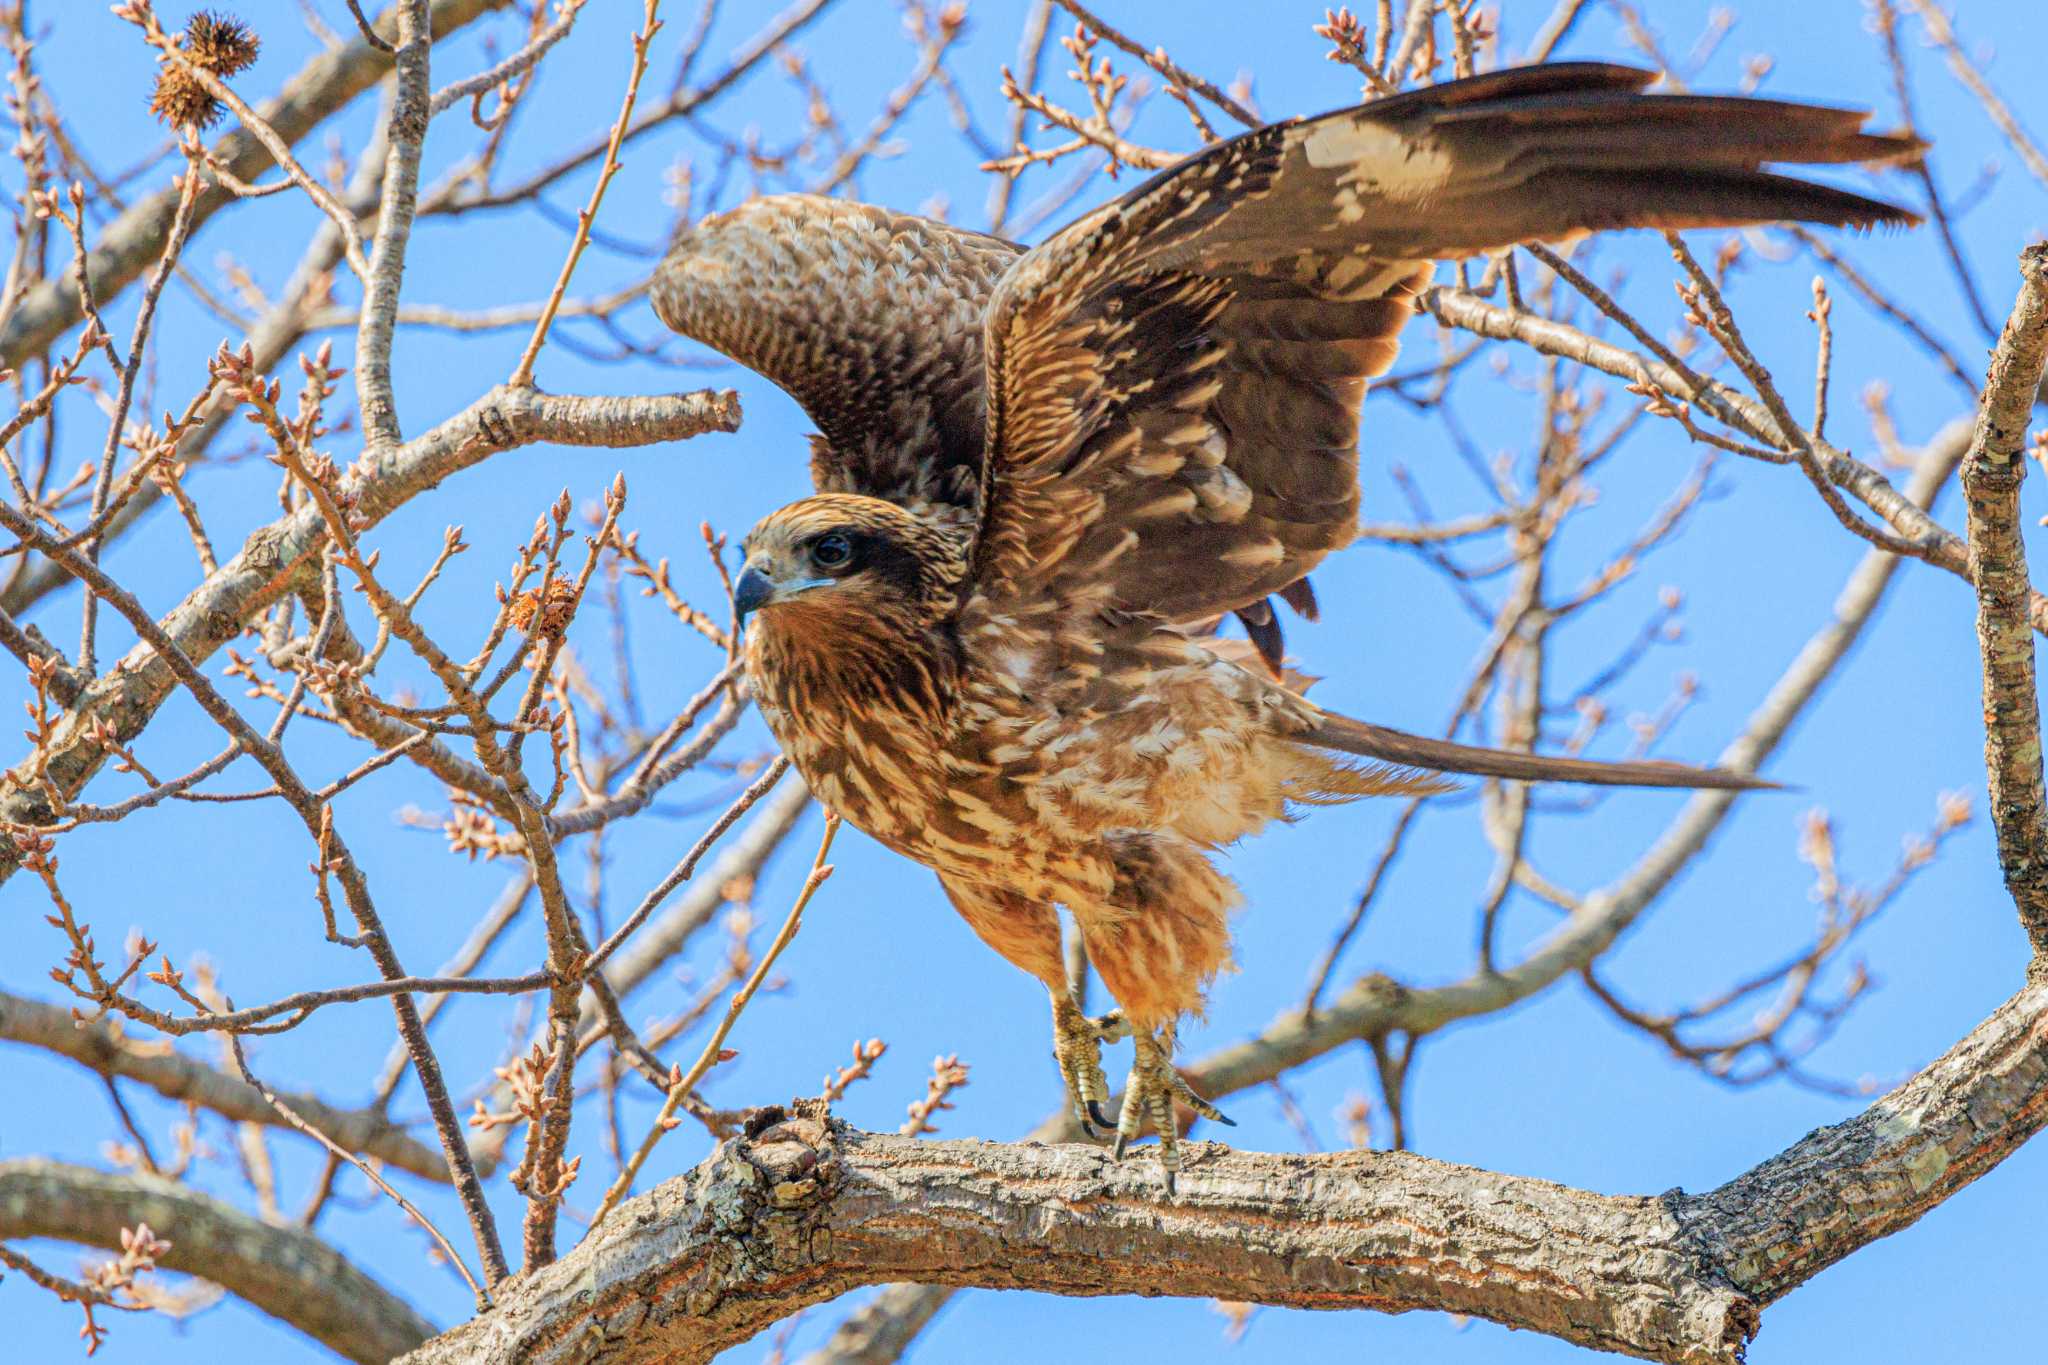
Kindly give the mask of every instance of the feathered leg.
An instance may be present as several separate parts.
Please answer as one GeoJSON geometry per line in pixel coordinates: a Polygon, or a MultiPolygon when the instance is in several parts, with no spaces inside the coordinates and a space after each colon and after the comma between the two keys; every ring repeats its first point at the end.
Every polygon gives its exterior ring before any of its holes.
{"type": "Polygon", "coordinates": [[[1053,1014],[1054,1052],[1074,1115],[1091,1138],[1114,1126],[1105,1109],[1110,1094],[1101,1063],[1102,1044],[1119,1040],[1129,1031],[1119,1011],[1093,1020],[1082,1011],[1069,990],[1056,908],[1003,888],[957,881],[941,876],[941,881],[952,903],[976,934],[1005,958],[1042,981],[1049,991],[1053,1014]]]}
{"type": "Polygon", "coordinates": [[[1108,991],[1117,999],[1133,1031],[1135,1055],[1119,1119],[1114,1152],[1119,1157],[1149,1119],[1156,1131],[1167,1190],[1173,1194],[1180,1165],[1176,1100],[1203,1117],[1232,1127],[1234,1122],[1192,1089],[1172,1064],[1179,1017],[1200,1009],[1207,984],[1228,962],[1227,912],[1239,901],[1237,891],[1197,847],[1172,836],[1127,834],[1107,840],[1116,862],[1116,886],[1108,906],[1071,906],[1082,926],[1087,953],[1108,991]]]}

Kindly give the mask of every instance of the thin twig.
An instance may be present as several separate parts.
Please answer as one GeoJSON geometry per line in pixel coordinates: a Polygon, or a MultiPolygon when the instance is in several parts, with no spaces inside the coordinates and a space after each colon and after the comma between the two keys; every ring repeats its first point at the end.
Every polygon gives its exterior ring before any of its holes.
{"type": "Polygon", "coordinates": [[[429,117],[437,116],[465,98],[480,98],[491,90],[534,67],[547,52],[569,34],[586,0],[568,0],[554,21],[517,52],[485,71],[451,84],[434,93],[429,103],[429,117]]]}
{"type": "Polygon", "coordinates": [[[1262,127],[1265,121],[1218,87],[1172,62],[1161,47],[1149,50],[1103,21],[1076,0],[1054,0],[1089,29],[1125,52],[1138,58],[1173,84],[1189,89],[1209,100],[1248,128],[1262,127]]]}
{"type": "Polygon", "coordinates": [[[347,6],[365,40],[376,50],[389,54],[395,52],[393,45],[376,33],[371,23],[360,7],[359,0],[344,0],[347,6]]]}
{"type": "Polygon", "coordinates": [[[530,338],[507,383],[514,388],[531,386],[534,365],[554,320],[582,252],[588,244],[595,217],[609,183],[620,167],[619,153],[629,126],[641,81],[647,68],[649,47],[661,25],[656,16],[659,0],[645,0],[643,24],[632,38],[632,60],[620,111],[612,126],[599,173],[586,205],[578,211],[577,229],[561,269],[530,338]]]}
{"type": "Polygon", "coordinates": [[[492,1305],[491,1295],[474,1277],[463,1259],[449,1241],[423,1212],[381,1176],[375,1167],[337,1144],[323,1132],[305,1120],[252,1072],[240,1036],[229,1032],[227,1038],[236,1065],[244,1080],[261,1094],[270,1107],[294,1129],[320,1143],[335,1158],[349,1163],[429,1233],[449,1262],[454,1265],[475,1296],[478,1312],[487,1311],[492,1305]]]}
{"type": "Polygon", "coordinates": [[[828,811],[819,848],[811,869],[783,925],[747,981],[729,1001],[724,1016],[688,1072],[673,1067],[667,1097],[650,1130],[607,1193],[590,1222],[587,1236],[593,1236],[613,1209],[631,1188],[632,1182],[662,1136],[676,1125],[675,1113],[703,1076],[722,1059],[723,1043],[742,1012],[765,979],[770,968],[799,930],[803,911],[816,890],[831,876],[834,867],[825,861],[839,825],[839,816],[828,811]]]}
{"type": "Polygon", "coordinates": [[[712,846],[788,772],[790,763],[786,755],[778,755],[762,774],[721,814],[664,879],[650,890],[636,909],[582,964],[582,972],[587,975],[599,969],[654,912],[672,891],[692,877],[699,862],[712,846]]]}

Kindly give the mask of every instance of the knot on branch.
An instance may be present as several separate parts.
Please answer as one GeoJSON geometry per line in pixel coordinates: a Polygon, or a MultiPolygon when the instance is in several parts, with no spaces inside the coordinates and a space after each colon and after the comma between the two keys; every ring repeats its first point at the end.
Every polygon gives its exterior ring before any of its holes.
{"type": "Polygon", "coordinates": [[[738,1147],[739,1155],[757,1172],[764,1183],[770,1203],[776,1210],[793,1210],[816,1204],[829,1183],[831,1159],[836,1155],[835,1130],[843,1126],[829,1116],[829,1103],[822,1099],[798,1099],[789,1106],[767,1106],[748,1117],[738,1147]]]}
{"type": "MultiPolygon", "coordinates": [[[[688,1217],[699,1243],[690,1267],[668,1296],[689,1318],[704,1322],[743,1317],[756,1310],[764,1287],[782,1284],[828,1261],[833,1251],[826,1206],[834,1183],[837,1153],[835,1138],[843,1126],[830,1119],[823,1100],[800,1101],[753,1111],[741,1136],[726,1140],[687,1182],[688,1217]]],[[[628,1214],[620,1221],[630,1224],[660,1217],[661,1190],[654,1192],[638,1217],[628,1214]]]]}
{"type": "Polygon", "coordinates": [[[2048,284],[2048,242],[2035,242],[2022,249],[2019,259],[2021,272],[2024,278],[2032,282],[2048,284]]]}
{"type": "MultiPolygon", "coordinates": [[[[1962,471],[1962,481],[1967,495],[2009,494],[2017,491],[2023,482],[2026,472],[2025,461],[2015,458],[2005,460],[1975,459],[1966,462],[1962,471]]],[[[2012,454],[2017,454],[2019,444],[2015,441],[2012,454]]]]}
{"type": "Polygon", "coordinates": [[[477,431],[487,443],[498,448],[509,448],[517,444],[517,435],[511,423],[495,405],[486,402],[479,409],[476,415],[477,431]]]}
{"type": "Polygon", "coordinates": [[[1690,1257],[1692,1276],[1698,1284],[1724,1291],[1727,1296],[1716,1301],[1722,1318],[1717,1344],[1733,1359],[1741,1360],[1747,1347],[1759,1334],[1764,1303],[1751,1287],[1761,1277],[1745,1275],[1743,1265],[1727,1263],[1724,1236],[1715,1221],[1716,1209],[1709,1197],[1688,1194],[1677,1186],[1655,1198],[1677,1231],[1677,1245],[1690,1257]]]}

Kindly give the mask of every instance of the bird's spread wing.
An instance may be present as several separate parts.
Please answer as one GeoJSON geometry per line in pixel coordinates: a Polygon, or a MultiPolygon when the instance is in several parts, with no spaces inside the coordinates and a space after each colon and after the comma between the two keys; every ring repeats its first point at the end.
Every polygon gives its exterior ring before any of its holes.
{"type": "Polygon", "coordinates": [[[1074,224],[1018,260],[998,286],[987,320],[989,461],[976,559],[979,590],[991,597],[1185,622],[1209,619],[1285,589],[1354,534],[1357,512],[1357,415],[1366,380],[1386,370],[1433,259],[1628,225],[1679,228],[1797,219],[1841,225],[1911,221],[1904,211],[1843,191],[1769,174],[1763,164],[1896,160],[1919,150],[1913,139],[1862,134],[1859,112],[1755,100],[1639,94],[1653,73],[1602,64],[1555,64],[1448,82],[1333,114],[1270,126],[1209,148],[1074,224]]]}
{"type": "Polygon", "coordinates": [[[988,297],[1022,249],[1001,239],[864,204],[806,194],[760,198],[695,225],[676,239],[650,285],[655,310],[664,323],[763,374],[797,399],[824,437],[814,446],[813,477],[820,491],[859,493],[905,503],[975,508],[984,453],[982,323],[988,297]]]}

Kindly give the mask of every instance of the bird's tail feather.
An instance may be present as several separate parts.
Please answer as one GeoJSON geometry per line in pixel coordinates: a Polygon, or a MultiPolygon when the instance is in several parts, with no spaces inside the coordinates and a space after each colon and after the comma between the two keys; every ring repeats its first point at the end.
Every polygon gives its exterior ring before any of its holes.
{"type": "Polygon", "coordinates": [[[1435,773],[1457,773],[1525,781],[1555,781],[1596,785],[1735,790],[1775,789],[1780,785],[1749,774],[1657,760],[1605,761],[1497,750],[1424,737],[1325,711],[1318,727],[1303,737],[1308,743],[1404,769],[1435,773]]]}

